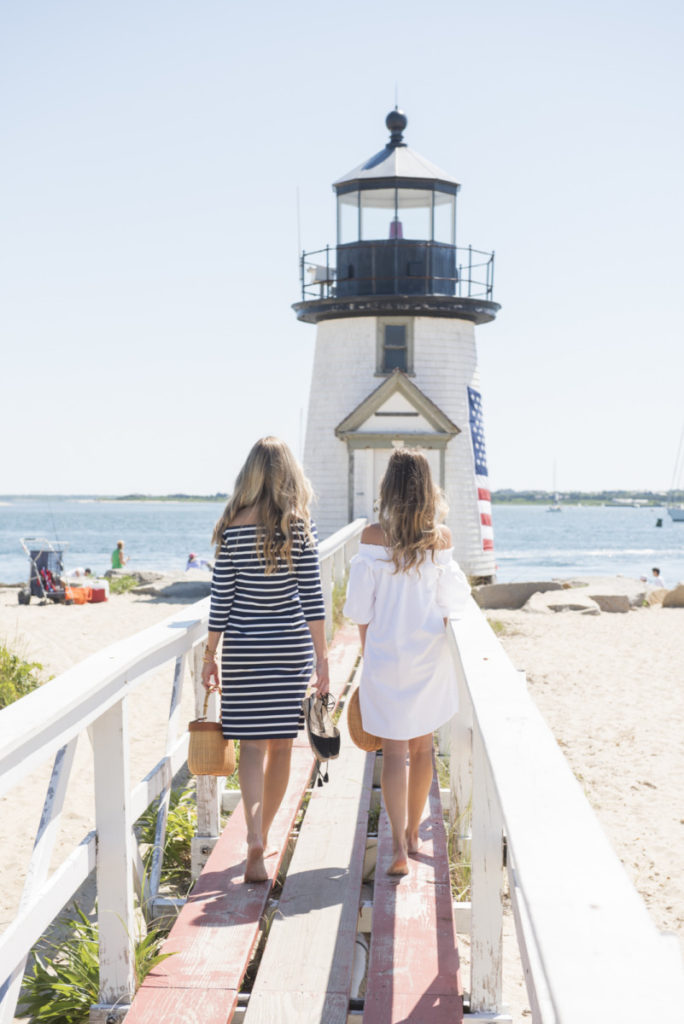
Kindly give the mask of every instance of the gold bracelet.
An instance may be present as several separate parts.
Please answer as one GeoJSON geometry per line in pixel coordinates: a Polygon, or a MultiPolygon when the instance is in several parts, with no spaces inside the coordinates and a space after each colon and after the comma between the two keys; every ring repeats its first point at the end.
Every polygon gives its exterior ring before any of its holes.
{"type": "Polygon", "coordinates": [[[216,662],[216,652],[208,651],[210,650],[205,650],[203,657],[203,662],[205,663],[216,662]]]}

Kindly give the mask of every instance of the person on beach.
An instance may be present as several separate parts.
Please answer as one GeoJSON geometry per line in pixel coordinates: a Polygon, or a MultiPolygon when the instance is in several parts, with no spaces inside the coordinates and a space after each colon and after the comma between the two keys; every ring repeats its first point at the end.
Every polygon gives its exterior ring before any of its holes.
{"type": "Polygon", "coordinates": [[[244,881],[261,883],[269,878],[264,858],[268,853],[268,832],[288,786],[292,741],[304,724],[302,704],[315,662],[315,692],[326,695],[329,685],[325,619],[315,527],[310,518],[311,486],[286,443],[274,437],[265,437],[255,443],[236,479],[232,495],[211,538],[217,546],[212,581],[208,637],[202,669],[202,683],[209,691],[219,688],[218,645],[223,634],[221,658],[221,716],[223,736],[240,740],[239,775],[247,828],[247,856],[244,881]]]}
{"type": "Polygon", "coordinates": [[[378,521],[363,530],[359,552],[352,560],[344,613],[358,624],[364,658],[359,693],[363,729],[382,738],[383,761],[381,781],[383,798],[392,829],[393,857],[387,871],[394,876],[408,874],[408,857],[420,848],[419,827],[433,778],[433,732],[457,712],[458,698],[455,671],[447,644],[446,627],[449,616],[463,609],[471,590],[465,576],[453,559],[450,529],[440,524],[448,511],[443,495],[433,482],[427,458],[419,452],[400,448],[393,453],[380,486],[378,521]],[[406,767],[407,752],[409,759],[408,781],[406,767]]]}
{"type": "Polygon", "coordinates": [[[124,554],[124,541],[120,539],[117,543],[116,548],[112,553],[111,558],[112,569],[121,569],[126,565],[129,559],[124,554]]]}

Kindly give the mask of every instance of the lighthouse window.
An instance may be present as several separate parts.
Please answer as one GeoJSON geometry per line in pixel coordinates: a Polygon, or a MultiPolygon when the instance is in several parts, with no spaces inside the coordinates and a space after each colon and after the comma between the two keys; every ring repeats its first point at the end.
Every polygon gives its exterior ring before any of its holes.
{"type": "Polygon", "coordinates": [[[409,372],[409,352],[407,324],[386,323],[381,325],[381,336],[382,342],[381,347],[380,372],[386,374],[398,369],[404,372],[409,372]]]}

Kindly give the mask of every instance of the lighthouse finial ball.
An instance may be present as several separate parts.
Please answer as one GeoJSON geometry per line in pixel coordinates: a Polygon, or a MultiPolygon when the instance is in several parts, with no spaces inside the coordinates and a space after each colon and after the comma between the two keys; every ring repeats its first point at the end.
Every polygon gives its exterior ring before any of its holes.
{"type": "Polygon", "coordinates": [[[406,145],[403,141],[403,134],[408,122],[406,115],[396,107],[386,116],[386,126],[391,134],[389,146],[395,146],[406,145]]]}

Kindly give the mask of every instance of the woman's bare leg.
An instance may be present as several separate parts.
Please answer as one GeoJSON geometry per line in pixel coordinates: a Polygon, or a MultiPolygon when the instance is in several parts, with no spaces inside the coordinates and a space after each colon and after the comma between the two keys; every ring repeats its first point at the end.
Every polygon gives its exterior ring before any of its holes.
{"type": "Polygon", "coordinates": [[[388,874],[404,874],[408,873],[406,835],[407,813],[407,782],[406,763],[407,741],[383,740],[383,760],[381,782],[383,798],[392,829],[393,857],[388,874]]]}
{"type": "Polygon", "coordinates": [[[283,800],[289,780],[293,739],[273,739],[267,741],[267,750],[264,775],[264,792],[262,816],[262,829],[264,849],[268,852],[268,834],[274,818],[283,800]]]}
{"type": "Polygon", "coordinates": [[[248,848],[245,872],[245,881],[258,882],[266,881],[269,876],[264,863],[263,818],[264,790],[264,762],[268,740],[240,740],[239,777],[247,829],[247,844],[248,848]]]}
{"type": "Polygon", "coordinates": [[[432,782],[433,774],[433,734],[427,734],[408,741],[410,763],[408,781],[408,810],[406,834],[408,853],[416,853],[420,847],[420,841],[418,833],[419,827],[432,782]]]}

